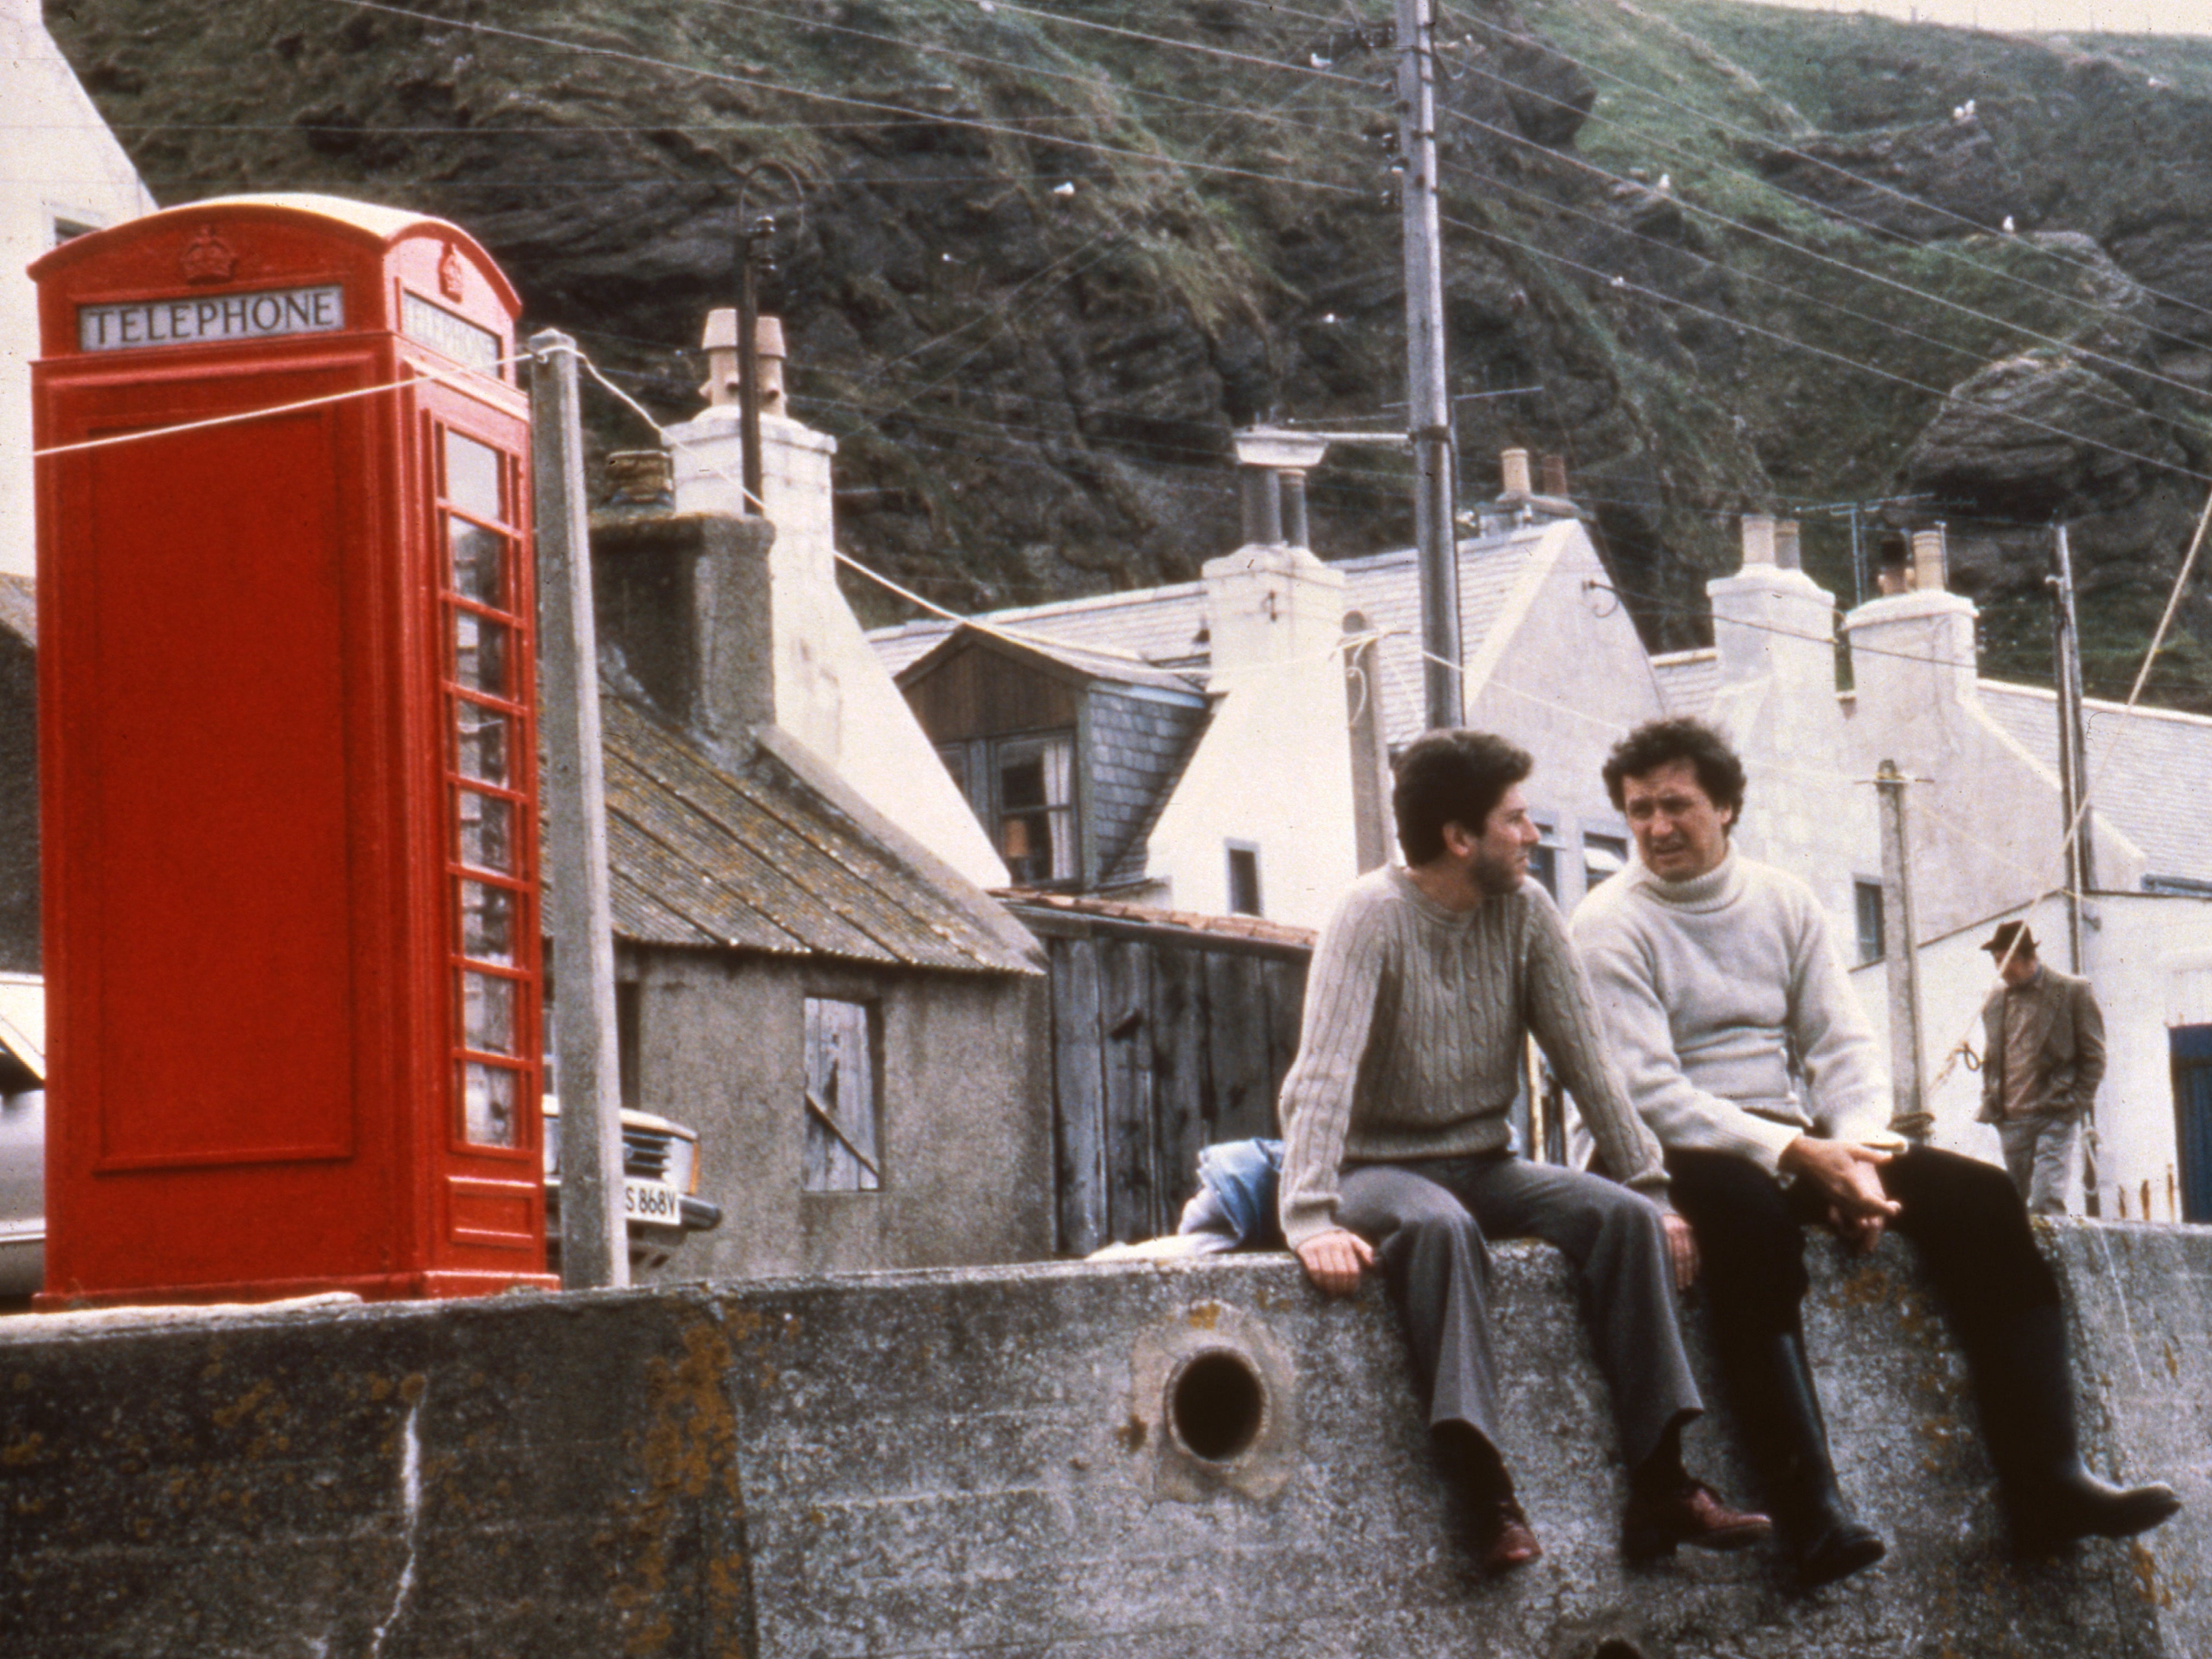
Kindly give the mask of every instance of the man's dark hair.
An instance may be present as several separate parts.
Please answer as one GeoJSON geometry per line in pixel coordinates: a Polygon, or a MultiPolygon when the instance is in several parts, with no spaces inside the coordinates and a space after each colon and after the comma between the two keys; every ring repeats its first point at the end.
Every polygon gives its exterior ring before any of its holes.
{"type": "Polygon", "coordinates": [[[1747,782],[1743,763],[1723,737],[1711,726],[1693,718],[1681,717],[1650,721],[1637,727],[1614,744],[1603,765],[1602,775],[1608,796],[1616,810],[1625,810],[1625,780],[1681,760],[1691,763],[1701,789],[1717,807],[1741,815],[1747,782]]]}
{"type": "Polygon", "coordinates": [[[1409,866],[1425,865],[1446,851],[1442,833],[1446,823],[1458,822],[1477,836],[1508,789],[1528,777],[1534,763],[1530,754],[1500,736],[1459,728],[1431,731],[1413,740],[1396,762],[1393,805],[1400,844],[1409,866]]]}

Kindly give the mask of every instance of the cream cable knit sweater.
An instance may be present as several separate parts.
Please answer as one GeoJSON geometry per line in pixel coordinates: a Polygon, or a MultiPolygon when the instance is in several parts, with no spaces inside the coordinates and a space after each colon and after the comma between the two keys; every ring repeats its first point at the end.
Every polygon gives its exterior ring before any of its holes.
{"type": "Polygon", "coordinates": [[[1831,940],[1825,910],[1802,881],[1730,851],[1713,871],[1684,882],[1663,881],[1638,864],[1594,890],[1577,908],[1571,927],[1595,991],[1605,1029],[1638,1110],[1665,1146],[1732,1152],[1775,1175],[1781,1153],[1802,1132],[1872,1146],[1903,1146],[1889,1130],[1890,1084],[1868,1022],[1831,940]],[[1800,1098],[1790,1073],[1793,1052],[1809,1085],[1810,1101],[1800,1098]]]}
{"type": "Polygon", "coordinates": [[[1279,1109],[1286,1138],[1279,1198],[1284,1233],[1293,1248],[1335,1226],[1339,1170],[1345,1164],[1498,1152],[1510,1145],[1509,1117],[1525,1035],[1532,1030],[1577,1100],[1610,1169],[1627,1171],[1626,1183],[1665,1207],[1666,1179],[1657,1144],[1637,1116],[1602,1042],[1589,988],[1553,900],[1534,880],[1462,913],[1435,904],[1398,867],[1373,872],[1353,884],[1323,930],[1310,970],[1298,1054],[1284,1084],[1279,1109]]]}

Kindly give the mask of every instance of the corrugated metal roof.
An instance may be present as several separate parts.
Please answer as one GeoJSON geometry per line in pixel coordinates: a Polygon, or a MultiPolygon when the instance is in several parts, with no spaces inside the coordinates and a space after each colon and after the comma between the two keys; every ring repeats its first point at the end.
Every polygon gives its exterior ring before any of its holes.
{"type": "MultiPolygon", "coordinates": [[[[2084,704],[2093,805],[2147,854],[2148,875],[2212,880],[2212,816],[2204,804],[2212,799],[2212,717],[2137,707],[2130,714],[2122,704],[2090,698],[2084,704]]],[[[1983,706],[1997,723],[2040,761],[2057,770],[2056,694],[2042,688],[1984,680],[1978,683],[1983,706]]]]}
{"type": "Polygon", "coordinates": [[[1249,915],[1216,915],[1154,908],[1098,897],[1024,889],[1002,890],[1000,895],[1018,914],[1024,908],[1079,917],[1091,917],[1294,948],[1311,948],[1318,937],[1316,931],[1249,915]]]}
{"type": "Polygon", "coordinates": [[[1669,716],[1704,719],[1707,715],[1719,682],[1717,653],[1711,647],[1654,656],[1650,660],[1663,706],[1669,716]]]}
{"type": "Polygon", "coordinates": [[[822,955],[867,963],[969,971],[1030,972],[1034,968],[968,913],[961,899],[904,860],[765,752],[757,752],[741,775],[719,769],[680,736],[625,699],[610,698],[602,704],[612,905],[617,935],[639,943],[732,948],[784,955],[822,955]]]}

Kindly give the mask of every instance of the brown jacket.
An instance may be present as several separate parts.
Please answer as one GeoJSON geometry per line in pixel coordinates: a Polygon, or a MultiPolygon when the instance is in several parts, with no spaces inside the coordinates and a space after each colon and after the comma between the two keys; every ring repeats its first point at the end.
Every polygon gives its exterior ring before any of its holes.
{"type": "Polygon", "coordinates": [[[2028,1033],[2035,1055],[2033,1076],[2022,1116],[2081,1116],[2092,1105],[2106,1066],[2103,1016],[2087,981],[2043,964],[2034,980],[2014,993],[2001,985],[1990,996],[1982,1012],[1984,1035],[1980,1121],[1994,1124],[2004,1121],[2005,1078],[2005,1010],[2008,994],[2030,998],[2034,1010],[2028,1033]]]}

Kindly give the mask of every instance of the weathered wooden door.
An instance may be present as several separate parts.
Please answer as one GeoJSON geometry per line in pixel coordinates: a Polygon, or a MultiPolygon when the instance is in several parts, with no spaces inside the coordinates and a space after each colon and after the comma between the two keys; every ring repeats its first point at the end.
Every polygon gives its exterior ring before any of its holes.
{"type": "Polygon", "coordinates": [[[1296,1048],[1308,957],[1306,949],[1210,938],[1195,929],[1091,927],[1048,935],[1053,1006],[1058,1246],[1063,1254],[1083,1255],[1109,1242],[1128,1242],[1170,1231],[1195,1187],[1197,1152],[1211,1142],[1275,1133],[1274,1101],[1296,1048]]]}

